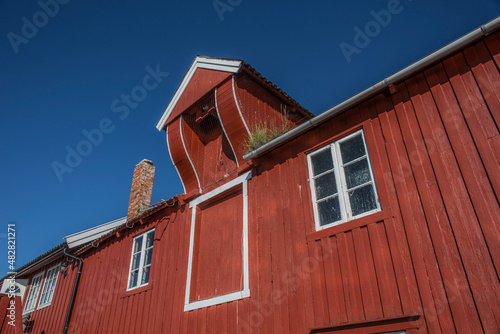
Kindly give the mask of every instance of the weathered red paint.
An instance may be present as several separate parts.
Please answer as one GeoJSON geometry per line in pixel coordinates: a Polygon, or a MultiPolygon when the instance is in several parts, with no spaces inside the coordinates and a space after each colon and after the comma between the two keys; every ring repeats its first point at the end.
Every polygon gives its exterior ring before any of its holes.
{"type": "MultiPolygon", "coordinates": [[[[498,279],[500,252],[498,223],[500,182],[499,87],[499,32],[397,84],[394,88],[371,98],[325,122],[267,154],[254,163],[253,176],[248,182],[250,298],[184,312],[184,305],[192,209],[187,204],[162,209],[142,219],[144,223],[125,229],[80,254],[85,262],[69,333],[360,333],[405,330],[409,333],[497,333],[500,329],[500,284],[498,279]],[[381,212],[321,231],[315,231],[306,157],[306,153],[360,129],[364,130],[382,208],[381,212]],[[133,236],[156,227],[150,283],[145,287],[126,292],[133,236]]],[[[198,209],[196,279],[191,300],[201,299],[241,288],[241,260],[228,255],[238,252],[240,231],[232,222],[241,220],[239,194],[224,205],[214,204],[198,209]]],[[[70,268],[66,277],[59,276],[52,305],[32,313],[36,332],[61,332],[75,274],[74,268],[70,268]]],[[[188,192],[194,189],[193,173],[179,140],[180,126],[177,119],[170,122],[168,139],[172,156],[188,192]]],[[[265,114],[278,107],[269,90],[260,91],[254,79],[246,78],[253,90],[244,87],[238,76],[236,81],[242,106],[270,105],[276,108],[258,110],[265,114]]],[[[232,105],[227,113],[223,105],[222,122],[231,141],[238,136],[243,124],[232,105]]],[[[207,144],[192,149],[196,167],[205,156],[207,144]]],[[[229,91],[228,81],[202,87],[210,90],[219,84],[220,98],[229,91]]],[[[207,185],[211,174],[203,170],[203,184],[207,185]]],[[[217,180],[210,181],[219,186],[235,176],[217,180]]],[[[196,139],[194,130],[187,139],[193,147],[196,139]]]]}
{"type": "Polygon", "coordinates": [[[193,262],[193,271],[191,277],[191,288],[190,301],[202,300],[242,290],[243,286],[242,243],[243,220],[242,213],[243,199],[241,190],[236,194],[232,194],[207,205],[200,206],[196,215],[196,223],[193,262]]]}

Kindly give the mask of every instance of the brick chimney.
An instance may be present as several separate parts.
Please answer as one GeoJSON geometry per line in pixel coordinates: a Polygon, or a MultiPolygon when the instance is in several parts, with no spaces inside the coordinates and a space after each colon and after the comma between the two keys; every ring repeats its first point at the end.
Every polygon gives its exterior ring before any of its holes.
{"type": "Polygon", "coordinates": [[[136,217],[140,212],[148,208],[150,204],[152,192],[155,168],[150,160],[145,159],[135,166],[128,209],[127,216],[127,221],[129,221],[136,217]]]}

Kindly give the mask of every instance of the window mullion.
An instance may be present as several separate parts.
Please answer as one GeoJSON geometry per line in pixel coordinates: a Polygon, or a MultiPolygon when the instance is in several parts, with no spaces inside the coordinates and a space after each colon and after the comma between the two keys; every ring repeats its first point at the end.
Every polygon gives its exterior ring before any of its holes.
{"type": "Polygon", "coordinates": [[[316,203],[320,203],[331,198],[337,197],[338,195],[338,193],[332,195],[330,195],[326,197],[320,199],[316,201],[314,202],[316,203]]]}
{"type": "Polygon", "coordinates": [[[333,155],[336,172],[336,176],[337,182],[341,191],[339,191],[339,198],[342,217],[342,220],[345,221],[351,218],[352,214],[351,213],[347,191],[347,187],[344,172],[342,165],[342,158],[340,152],[340,147],[338,142],[333,144],[334,148],[334,155],[333,155]]]}
{"type": "Polygon", "coordinates": [[[143,237],[142,240],[142,245],[139,260],[139,266],[138,277],[137,286],[141,286],[143,284],[142,281],[143,270],[145,257],[146,249],[146,243],[148,236],[147,232],[143,237]]]}
{"type": "Polygon", "coordinates": [[[357,162],[362,161],[360,160],[366,159],[368,158],[366,152],[366,147],[365,150],[365,155],[362,156],[346,163],[345,164],[341,163],[342,167],[346,167],[357,162]]]}
{"type": "Polygon", "coordinates": [[[369,181],[368,181],[359,185],[353,187],[348,189],[348,190],[346,191],[351,192],[358,189],[368,185],[373,184],[373,181],[371,180],[369,181]]]}
{"type": "Polygon", "coordinates": [[[332,169],[328,170],[322,173],[315,175],[312,176],[313,179],[316,179],[322,176],[332,172],[332,169]]]}

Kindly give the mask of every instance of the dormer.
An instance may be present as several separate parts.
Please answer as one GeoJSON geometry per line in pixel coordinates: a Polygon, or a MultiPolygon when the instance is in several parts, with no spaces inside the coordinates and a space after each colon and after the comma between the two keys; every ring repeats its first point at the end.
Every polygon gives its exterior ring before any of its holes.
{"type": "Polygon", "coordinates": [[[236,177],[238,168],[245,164],[243,157],[247,150],[246,143],[251,133],[260,127],[274,128],[283,127],[291,128],[302,123],[313,116],[285,93],[241,60],[213,58],[197,56],[189,69],[157,125],[158,130],[166,130],[168,147],[170,155],[182,181],[187,198],[202,193],[236,177]]]}

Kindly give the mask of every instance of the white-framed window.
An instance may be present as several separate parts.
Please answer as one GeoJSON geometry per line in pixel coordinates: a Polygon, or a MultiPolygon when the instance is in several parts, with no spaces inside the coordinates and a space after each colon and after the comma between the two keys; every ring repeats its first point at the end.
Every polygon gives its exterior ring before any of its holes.
{"type": "Polygon", "coordinates": [[[133,246],[128,279],[127,290],[135,289],[136,288],[147,285],[149,282],[151,263],[153,250],[154,236],[154,229],[152,229],[135,237],[133,241],[133,246]]]}
{"type": "Polygon", "coordinates": [[[24,309],[23,314],[33,311],[35,309],[41,286],[42,282],[45,272],[42,272],[34,276],[32,280],[24,309]]]}
{"type": "MultiPolygon", "coordinates": [[[[197,198],[191,202],[189,206],[192,211],[190,237],[188,265],[186,286],[184,311],[189,311],[215,305],[250,297],[249,278],[249,264],[248,241],[248,197],[247,182],[252,176],[250,171],[225,184],[197,198]],[[198,277],[192,277],[195,270],[193,267],[194,258],[195,240],[200,243],[200,236],[195,236],[195,232],[200,230],[196,227],[198,218],[197,211],[200,208],[221,198],[235,190],[239,193],[238,198],[242,198],[241,209],[241,221],[229,221],[228,224],[241,224],[241,242],[240,247],[241,253],[236,255],[240,257],[241,268],[235,268],[235,271],[241,270],[241,290],[222,294],[217,294],[209,298],[198,300],[191,300],[192,286],[198,277]]],[[[203,224],[203,221],[198,222],[203,224]]]]}
{"type": "Polygon", "coordinates": [[[48,306],[51,304],[52,299],[57,281],[60,265],[56,265],[48,270],[45,279],[40,299],[38,306],[38,309],[48,306]]]}
{"type": "Polygon", "coordinates": [[[332,226],[379,211],[381,211],[372,169],[363,130],[360,130],[307,155],[308,156],[309,174],[310,185],[313,201],[316,230],[320,230],[332,226]]]}

